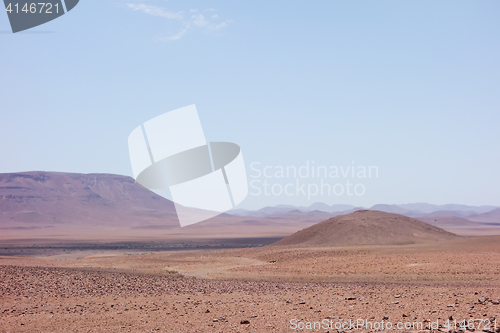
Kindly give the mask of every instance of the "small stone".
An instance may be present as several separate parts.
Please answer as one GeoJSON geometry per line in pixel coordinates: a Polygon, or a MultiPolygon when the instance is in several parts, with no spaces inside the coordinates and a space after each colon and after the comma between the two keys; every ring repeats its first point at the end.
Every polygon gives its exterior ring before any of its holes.
{"type": "Polygon", "coordinates": [[[384,315],[383,320],[387,320],[390,318],[387,316],[385,316],[384,315]]]}
{"type": "Polygon", "coordinates": [[[204,312],[206,313],[210,313],[210,310],[208,309],[204,312]]]}
{"type": "Polygon", "coordinates": [[[249,324],[251,323],[247,320],[242,320],[241,319],[240,324],[249,324]]]}

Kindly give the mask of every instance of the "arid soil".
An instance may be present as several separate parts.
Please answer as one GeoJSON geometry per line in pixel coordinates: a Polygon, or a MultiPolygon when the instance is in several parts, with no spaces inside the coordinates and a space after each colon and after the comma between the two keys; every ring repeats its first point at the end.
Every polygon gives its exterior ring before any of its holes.
{"type": "Polygon", "coordinates": [[[291,332],[291,321],[313,322],[328,319],[337,322],[361,319],[377,322],[421,322],[425,324],[437,321],[444,325],[451,315],[453,319],[488,319],[499,316],[498,300],[500,295],[497,287],[478,283],[463,284],[421,285],[370,283],[284,283],[207,280],[166,276],[72,270],[68,269],[28,267],[1,267],[0,272],[4,278],[1,285],[2,304],[0,322],[3,332],[103,331],[218,332],[291,332]]]}
{"type": "Polygon", "coordinates": [[[458,236],[439,228],[415,219],[407,217],[402,215],[378,211],[364,210],[360,210],[349,214],[336,216],[322,222],[301,230],[277,242],[276,245],[307,245],[311,246],[352,245],[398,245],[424,243],[453,239],[458,237],[458,236]]]}
{"type": "Polygon", "coordinates": [[[317,332],[420,331],[429,326],[434,331],[447,331],[460,328],[460,321],[467,320],[469,331],[495,331],[494,324],[484,327],[490,321],[500,318],[500,237],[478,237],[415,245],[348,247],[292,247],[268,246],[260,248],[204,251],[192,251],[136,255],[96,255],[78,259],[60,259],[21,257],[0,257],[0,332],[55,332],[82,331],[89,332],[115,331],[151,332],[317,332]],[[391,329],[380,330],[381,322],[394,325],[391,329]],[[360,319],[358,327],[346,323],[360,319]],[[412,327],[398,329],[398,324],[412,327]]]}

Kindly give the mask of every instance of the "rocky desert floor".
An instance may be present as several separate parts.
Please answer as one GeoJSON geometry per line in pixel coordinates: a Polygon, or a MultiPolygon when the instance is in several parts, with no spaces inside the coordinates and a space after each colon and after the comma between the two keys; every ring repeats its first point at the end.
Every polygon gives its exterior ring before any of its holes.
{"type": "Polygon", "coordinates": [[[89,255],[85,252],[39,257],[0,256],[0,332],[303,332],[366,332],[471,331],[500,332],[500,294],[500,236],[471,238],[416,245],[349,247],[288,247],[268,246],[256,248],[198,251],[181,251],[147,254],[107,252],[89,255]]]}

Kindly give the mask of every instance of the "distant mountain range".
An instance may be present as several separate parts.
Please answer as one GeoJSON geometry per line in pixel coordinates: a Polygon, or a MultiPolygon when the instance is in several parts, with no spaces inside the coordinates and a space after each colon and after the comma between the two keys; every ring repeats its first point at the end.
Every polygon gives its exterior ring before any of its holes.
{"type": "Polygon", "coordinates": [[[223,214],[206,221],[187,227],[181,228],[172,202],[135,183],[133,178],[125,176],[109,174],[88,174],[45,172],[0,173],[0,242],[10,242],[16,244],[24,240],[33,244],[41,242],[76,241],[94,241],[98,240],[119,241],[129,240],[138,241],[156,240],[177,242],[181,241],[247,238],[282,238],[296,231],[327,219],[333,215],[325,212],[287,212],[282,216],[275,214],[262,217],[238,216],[223,214]]]}
{"type": "MultiPolygon", "coordinates": [[[[308,207],[300,207],[281,205],[252,211],[237,209],[191,226],[180,228],[174,204],[170,201],[136,184],[132,177],[108,174],[87,174],[43,172],[0,173],[0,242],[13,242],[39,240],[56,242],[60,240],[88,241],[103,240],[140,240],[145,241],[156,239],[167,241],[184,240],[285,237],[297,231],[339,215],[348,214],[363,208],[347,205],[327,205],[323,203],[316,203],[308,207]]],[[[402,205],[376,205],[368,209],[409,216],[461,235],[500,234],[500,208],[491,206],[437,205],[419,203],[402,205]]]]}
{"type": "Polygon", "coordinates": [[[487,216],[491,219],[495,220],[496,216],[500,216],[499,212],[500,208],[495,206],[473,206],[454,204],[436,205],[425,203],[417,203],[394,205],[382,204],[378,204],[371,207],[364,207],[348,205],[335,204],[330,206],[324,203],[315,203],[307,207],[303,206],[280,205],[267,207],[254,211],[242,209],[237,209],[227,212],[230,214],[242,216],[254,216],[256,217],[282,213],[294,210],[303,212],[316,211],[321,211],[331,213],[347,213],[362,209],[383,211],[389,213],[399,214],[412,217],[456,216],[459,217],[469,217],[476,219],[487,216]]]}
{"type": "Polygon", "coordinates": [[[278,214],[287,212],[295,210],[296,211],[306,212],[315,211],[321,211],[331,213],[344,212],[352,210],[363,209],[365,208],[361,207],[357,207],[350,205],[346,205],[338,204],[330,206],[324,203],[317,202],[307,207],[303,206],[281,205],[265,207],[261,209],[253,211],[244,209],[238,209],[230,210],[228,214],[243,216],[249,216],[260,217],[274,214],[278,214]]]}
{"type": "Polygon", "coordinates": [[[324,212],[335,216],[349,214],[359,210],[364,209],[402,215],[409,217],[414,218],[429,224],[463,236],[474,236],[500,234],[500,208],[493,206],[473,206],[453,204],[440,205],[436,205],[425,203],[418,203],[395,205],[379,204],[368,208],[345,205],[335,205],[329,206],[323,203],[315,203],[308,207],[280,205],[273,207],[267,207],[254,211],[249,211],[241,209],[228,212],[242,216],[269,217],[275,215],[286,216],[290,218],[299,212],[303,214],[309,212],[324,212]]]}

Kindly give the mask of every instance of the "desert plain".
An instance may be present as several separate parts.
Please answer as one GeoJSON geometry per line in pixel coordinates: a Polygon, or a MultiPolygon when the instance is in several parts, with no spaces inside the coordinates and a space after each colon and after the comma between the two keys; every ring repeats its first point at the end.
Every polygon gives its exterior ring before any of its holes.
{"type": "Polygon", "coordinates": [[[425,212],[430,205],[418,204],[401,207],[379,205],[368,210],[351,208],[344,212],[320,211],[298,211],[276,212],[263,216],[238,216],[227,214],[184,228],[179,228],[173,203],[139,186],[129,177],[114,175],[31,172],[0,175],[0,332],[336,332],[500,332],[500,209],[493,207],[463,207],[448,205],[435,212],[425,212]]]}
{"type": "Polygon", "coordinates": [[[0,258],[0,332],[272,332],[359,332],[380,331],[393,332],[432,331],[500,331],[494,322],[500,318],[500,236],[455,239],[427,244],[351,246],[270,246],[240,249],[174,251],[158,253],[106,253],[90,255],[80,252],[42,257],[4,256],[0,258]],[[391,323],[392,329],[380,329],[381,323],[391,323]],[[401,329],[394,327],[400,323],[414,326],[401,329]]]}

